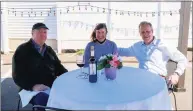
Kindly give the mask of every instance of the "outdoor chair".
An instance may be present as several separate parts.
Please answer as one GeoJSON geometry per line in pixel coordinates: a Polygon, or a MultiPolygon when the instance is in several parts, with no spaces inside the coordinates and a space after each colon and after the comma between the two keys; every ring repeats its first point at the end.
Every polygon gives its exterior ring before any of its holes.
{"type": "Polygon", "coordinates": [[[71,111],[73,110],[69,110],[57,108],[44,106],[38,105],[34,105],[33,107],[33,111],[36,111],[37,108],[44,108],[46,110],[51,110],[54,111],[52,110],[57,111],[71,111]]]}

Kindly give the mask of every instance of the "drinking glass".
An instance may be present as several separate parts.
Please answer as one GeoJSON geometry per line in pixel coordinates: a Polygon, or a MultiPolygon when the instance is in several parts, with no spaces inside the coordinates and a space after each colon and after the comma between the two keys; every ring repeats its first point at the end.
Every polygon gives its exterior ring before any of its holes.
{"type": "Polygon", "coordinates": [[[84,56],[82,55],[77,55],[76,58],[76,62],[77,66],[81,68],[81,75],[83,72],[83,67],[85,63],[84,58],[84,56]]]}

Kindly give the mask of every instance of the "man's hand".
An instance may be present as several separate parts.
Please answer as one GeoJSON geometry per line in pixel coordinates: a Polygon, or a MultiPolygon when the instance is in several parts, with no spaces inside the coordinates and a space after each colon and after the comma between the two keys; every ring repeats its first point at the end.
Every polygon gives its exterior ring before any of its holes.
{"type": "Polygon", "coordinates": [[[170,75],[168,79],[168,82],[174,85],[176,85],[178,83],[179,79],[179,75],[177,73],[173,73],[175,74],[170,75]]]}
{"type": "Polygon", "coordinates": [[[49,89],[49,87],[43,84],[37,84],[35,85],[34,85],[32,89],[34,90],[32,91],[43,91],[49,89]]]}

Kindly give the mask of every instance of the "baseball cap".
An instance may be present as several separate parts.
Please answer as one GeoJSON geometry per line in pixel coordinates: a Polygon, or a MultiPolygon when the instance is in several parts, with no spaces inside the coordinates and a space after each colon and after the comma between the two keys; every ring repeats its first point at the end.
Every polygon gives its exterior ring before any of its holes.
{"type": "Polygon", "coordinates": [[[44,28],[49,30],[45,24],[43,23],[37,23],[33,25],[32,30],[37,29],[44,28]]]}

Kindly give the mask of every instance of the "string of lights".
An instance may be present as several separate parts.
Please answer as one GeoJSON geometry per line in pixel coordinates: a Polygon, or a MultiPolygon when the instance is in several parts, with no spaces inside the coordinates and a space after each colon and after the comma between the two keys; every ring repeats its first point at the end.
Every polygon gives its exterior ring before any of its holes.
{"type": "MultiPolygon", "coordinates": [[[[5,7],[1,9],[1,15],[3,11],[5,9],[9,16],[22,16],[22,17],[26,16],[30,17],[47,16],[56,16],[56,14],[67,14],[90,13],[99,13],[108,14],[123,15],[134,16],[145,17],[149,17],[169,15],[171,16],[175,14],[179,14],[180,12],[180,10],[176,10],[162,11],[157,12],[155,11],[151,11],[147,12],[143,11],[130,11],[115,9],[109,9],[104,7],[100,7],[91,5],[73,5],[75,6],[58,7],[50,8],[48,7],[44,8],[40,8],[32,7],[34,8],[21,7],[11,8],[9,7],[5,8],[5,7]]],[[[191,9],[190,11],[192,11],[191,9]]]]}

